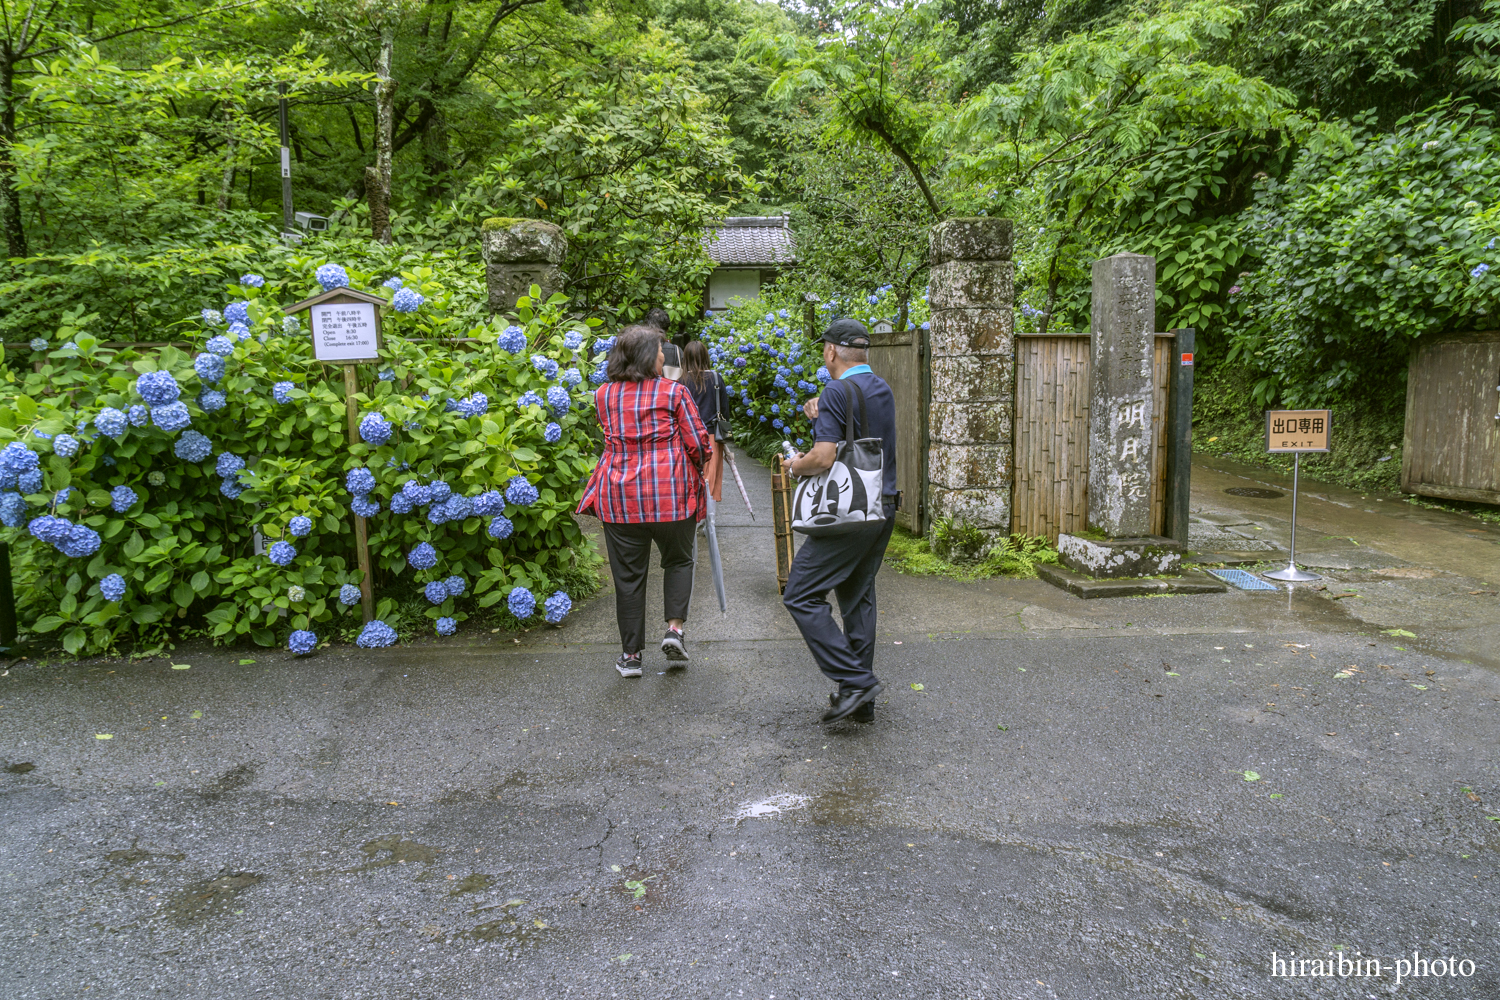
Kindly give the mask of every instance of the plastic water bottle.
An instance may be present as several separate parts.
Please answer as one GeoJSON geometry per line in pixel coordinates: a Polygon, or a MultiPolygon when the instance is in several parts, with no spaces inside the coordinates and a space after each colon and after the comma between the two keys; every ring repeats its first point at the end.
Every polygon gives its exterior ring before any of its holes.
{"type": "Polygon", "coordinates": [[[796,453],[789,441],[784,439],[781,443],[784,459],[788,462],[792,461],[795,457],[796,453]]]}

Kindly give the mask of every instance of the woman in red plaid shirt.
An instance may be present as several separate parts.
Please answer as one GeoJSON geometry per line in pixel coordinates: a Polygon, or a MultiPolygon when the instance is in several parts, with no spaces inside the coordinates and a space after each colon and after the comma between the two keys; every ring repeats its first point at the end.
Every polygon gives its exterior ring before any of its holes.
{"type": "Polygon", "coordinates": [[[605,437],[604,451],[576,509],[601,519],[616,593],[617,619],[623,650],[615,666],[622,677],[640,677],[644,639],[645,588],[652,541],[660,553],[667,629],[660,647],[674,669],[688,662],[682,627],[688,612],[693,584],[695,527],[707,513],[702,468],[713,446],[688,389],[660,376],[663,360],[661,332],[650,326],[633,325],[621,331],[607,359],[608,381],[596,391],[596,409],[605,437]]]}

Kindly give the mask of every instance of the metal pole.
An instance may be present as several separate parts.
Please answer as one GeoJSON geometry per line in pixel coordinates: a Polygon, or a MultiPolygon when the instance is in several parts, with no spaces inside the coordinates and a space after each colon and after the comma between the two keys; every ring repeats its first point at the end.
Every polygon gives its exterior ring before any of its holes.
{"type": "MultiPolygon", "coordinates": [[[[363,620],[368,623],[375,618],[372,571],[368,548],[366,518],[354,514],[357,564],[361,575],[360,583],[363,620]]],[[[359,390],[356,365],[348,364],[344,366],[347,418],[349,431],[349,443],[351,447],[358,439],[358,403],[356,396],[359,390]]]]}
{"type": "Polygon", "coordinates": [[[1320,579],[1319,575],[1306,572],[1297,567],[1295,561],[1295,538],[1297,515],[1297,496],[1299,488],[1300,470],[1300,452],[1295,452],[1294,457],[1294,478],[1292,500],[1291,531],[1289,550],[1289,564],[1287,569],[1263,574],[1269,579],[1290,582],[1305,582],[1320,579]]]}
{"type": "Polygon", "coordinates": [[[1168,386],[1167,475],[1166,534],[1186,549],[1189,545],[1192,399],[1195,343],[1195,329],[1180,328],[1174,331],[1168,386]]]}
{"type": "Polygon", "coordinates": [[[289,86],[285,83],[278,83],[279,98],[278,102],[283,212],[283,232],[293,232],[293,209],[288,112],[287,92],[289,86]]]}

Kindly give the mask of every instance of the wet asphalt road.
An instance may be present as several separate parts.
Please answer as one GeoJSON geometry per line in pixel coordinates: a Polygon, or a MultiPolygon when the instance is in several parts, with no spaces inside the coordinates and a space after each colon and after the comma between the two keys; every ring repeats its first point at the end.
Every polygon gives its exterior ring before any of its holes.
{"type": "Polygon", "coordinates": [[[883,698],[874,724],[819,725],[816,705],[828,692],[777,603],[766,528],[727,514],[723,536],[734,618],[694,609],[692,664],[675,674],[653,653],[640,682],[614,676],[609,595],[579,610],[567,627],[522,636],[467,635],[377,652],[327,651],[310,660],[179,650],[186,672],[159,661],[18,666],[0,681],[0,884],[0,997],[773,997],[1500,997],[1500,904],[1495,893],[1500,806],[1500,664],[1461,635],[1392,638],[1312,593],[1080,602],[1035,581],[969,584],[881,575],[883,698]],[[1320,958],[1338,947],[1391,966],[1384,978],[1273,979],[1271,955],[1320,958]],[[1412,954],[1474,961],[1475,975],[1394,981],[1394,961],[1412,954]]]}

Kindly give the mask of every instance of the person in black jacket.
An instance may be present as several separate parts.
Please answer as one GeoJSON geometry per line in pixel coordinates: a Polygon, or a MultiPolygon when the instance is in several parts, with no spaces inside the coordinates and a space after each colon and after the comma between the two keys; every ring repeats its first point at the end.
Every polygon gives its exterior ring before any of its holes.
{"type": "Polygon", "coordinates": [[[691,340],[682,351],[682,366],[679,380],[690,392],[697,406],[700,417],[713,440],[713,452],[704,467],[704,479],[711,498],[717,503],[722,501],[722,477],[724,460],[723,425],[729,410],[727,389],[721,377],[713,369],[706,349],[701,341],[691,340]]]}

